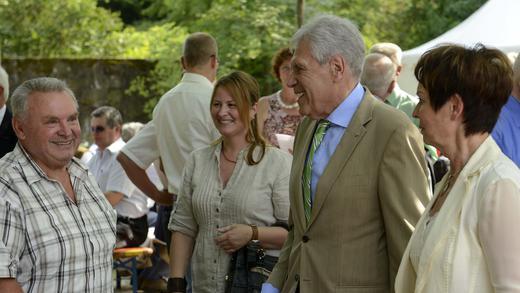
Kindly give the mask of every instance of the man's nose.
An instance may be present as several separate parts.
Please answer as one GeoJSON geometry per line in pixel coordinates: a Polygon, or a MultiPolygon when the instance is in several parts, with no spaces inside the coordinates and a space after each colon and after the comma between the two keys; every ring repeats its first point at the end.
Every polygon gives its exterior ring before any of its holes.
{"type": "Polygon", "coordinates": [[[297,83],[296,79],[295,78],[292,70],[291,69],[288,75],[287,86],[291,88],[295,87],[297,83]]]}
{"type": "Polygon", "coordinates": [[[60,131],[59,129],[60,134],[66,135],[70,135],[72,132],[70,125],[69,126],[68,121],[61,121],[60,124],[60,131]]]}

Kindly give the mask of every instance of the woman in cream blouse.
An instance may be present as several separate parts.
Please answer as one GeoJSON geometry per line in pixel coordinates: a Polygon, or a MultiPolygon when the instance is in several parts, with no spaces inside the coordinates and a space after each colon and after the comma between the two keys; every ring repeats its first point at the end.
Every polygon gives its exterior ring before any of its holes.
{"type": "Polygon", "coordinates": [[[520,170],[501,151],[490,135],[502,107],[506,102],[512,88],[512,69],[506,56],[499,51],[478,45],[470,49],[453,45],[436,47],[425,53],[418,62],[414,72],[419,82],[417,93],[420,99],[413,115],[420,119],[420,126],[425,142],[438,148],[451,162],[451,169],[435,188],[436,193],[416,227],[403,257],[396,280],[395,288],[397,293],[420,292],[436,293],[503,292],[520,292],[520,170]]]}
{"type": "Polygon", "coordinates": [[[290,172],[291,156],[275,147],[268,147],[259,133],[256,123],[256,106],[259,96],[258,84],[250,75],[237,71],[221,78],[216,84],[211,100],[211,113],[215,126],[222,136],[215,144],[192,152],[185,165],[182,187],[177,204],[170,219],[169,229],[173,231],[170,258],[172,292],[184,292],[185,286],[184,277],[191,257],[192,285],[194,293],[225,292],[225,278],[229,266],[231,254],[245,245],[251,240],[258,240],[268,255],[277,256],[287,236],[287,231],[280,227],[272,227],[274,223],[287,222],[289,210],[288,181],[290,172]]]}

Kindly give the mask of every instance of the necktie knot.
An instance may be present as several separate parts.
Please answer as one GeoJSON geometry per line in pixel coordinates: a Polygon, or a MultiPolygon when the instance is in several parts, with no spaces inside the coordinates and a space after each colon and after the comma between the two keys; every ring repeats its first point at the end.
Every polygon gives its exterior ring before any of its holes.
{"type": "Polygon", "coordinates": [[[315,136],[326,132],[331,123],[330,121],[323,119],[321,119],[318,123],[315,133],[315,136]]]}

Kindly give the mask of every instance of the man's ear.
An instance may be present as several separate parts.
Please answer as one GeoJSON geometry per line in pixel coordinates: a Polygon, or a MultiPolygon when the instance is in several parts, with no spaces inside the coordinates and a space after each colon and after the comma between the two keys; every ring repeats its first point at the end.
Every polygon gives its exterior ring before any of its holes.
{"type": "Polygon", "coordinates": [[[210,59],[211,68],[217,68],[218,66],[218,57],[216,55],[212,55],[210,59]]]}
{"type": "Polygon", "coordinates": [[[12,126],[15,133],[19,140],[25,140],[26,137],[24,127],[24,122],[19,119],[20,118],[13,117],[12,120],[12,126]]]}
{"type": "Polygon", "coordinates": [[[0,84],[0,106],[4,106],[2,105],[6,103],[6,102],[3,95],[4,93],[4,89],[0,84]]]}
{"type": "Polygon", "coordinates": [[[387,90],[387,94],[390,95],[393,91],[395,88],[397,83],[396,80],[392,80],[392,81],[389,86],[387,90]]]}
{"type": "Polygon", "coordinates": [[[345,73],[346,67],[346,63],[344,59],[341,55],[337,54],[333,56],[329,59],[330,70],[334,81],[337,81],[342,80],[345,73]]]}
{"type": "Polygon", "coordinates": [[[180,60],[182,68],[184,69],[182,70],[186,70],[187,66],[186,62],[184,58],[184,56],[181,56],[180,60]]]}
{"type": "Polygon", "coordinates": [[[403,67],[401,66],[403,65],[398,65],[396,68],[396,76],[398,77],[400,74],[403,67]]]}

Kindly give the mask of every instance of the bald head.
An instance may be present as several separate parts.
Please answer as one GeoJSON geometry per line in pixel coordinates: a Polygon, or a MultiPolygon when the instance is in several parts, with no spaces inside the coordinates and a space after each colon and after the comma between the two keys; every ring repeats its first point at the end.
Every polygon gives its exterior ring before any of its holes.
{"type": "Polygon", "coordinates": [[[395,87],[396,79],[396,66],[389,57],[378,53],[371,53],[366,56],[363,67],[361,79],[361,83],[367,87],[371,92],[383,101],[388,97],[395,87]]]}
{"type": "Polygon", "coordinates": [[[392,62],[398,66],[401,66],[402,52],[401,48],[397,45],[393,43],[384,42],[382,43],[377,43],[372,46],[369,50],[369,53],[379,53],[384,55],[388,57],[392,60],[392,62]]]}

